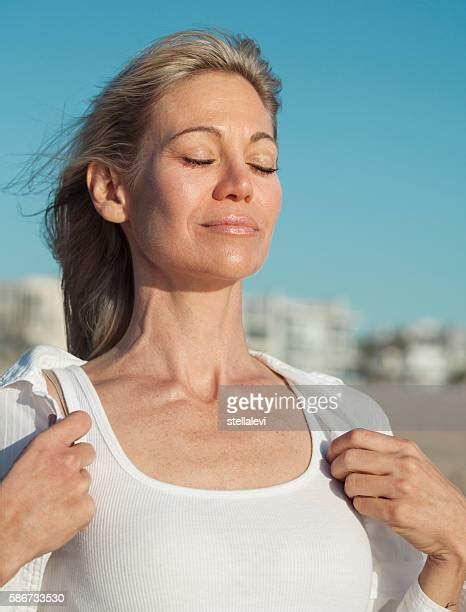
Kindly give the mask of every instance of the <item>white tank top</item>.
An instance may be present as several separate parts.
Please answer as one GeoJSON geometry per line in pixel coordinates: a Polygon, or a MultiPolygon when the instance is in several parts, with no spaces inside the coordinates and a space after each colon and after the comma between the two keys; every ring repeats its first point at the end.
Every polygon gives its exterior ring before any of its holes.
{"type": "MultiPolygon", "coordinates": [[[[342,483],[331,476],[325,454],[328,443],[312,412],[304,411],[312,438],[312,456],[307,471],[291,481],[263,488],[235,490],[207,490],[175,485],[149,477],[133,464],[120,446],[92,383],[80,365],[53,369],[61,382],[69,410],[86,410],[94,422],[88,433],[79,440],[95,446],[96,460],[87,468],[92,478],[89,492],[96,504],[96,512],[90,524],[61,548],[50,555],[41,586],[43,591],[67,591],[67,611],[136,612],[247,612],[251,611],[294,612],[321,610],[328,612],[360,612],[367,609],[371,588],[372,559],[369,539],[361,521],[344,492],[342,483]]],[[[38,607],[38,611],[49,610],[56,612],[56,607],[38,607]]]]}

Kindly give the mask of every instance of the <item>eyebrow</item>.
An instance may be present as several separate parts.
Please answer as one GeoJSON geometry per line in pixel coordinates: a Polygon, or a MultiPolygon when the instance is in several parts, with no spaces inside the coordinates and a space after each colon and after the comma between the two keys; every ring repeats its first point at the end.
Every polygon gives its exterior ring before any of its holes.
{"type": "MultiPolygon", "coordinates": [[[[199,131],[211,133],[221,138],[223,134],[221,131],[213,126],[197,126],[189,127],[178,132],[171,136],[166,142],[164,146],[166,146],[174,140],[184,134],[196,131],[199,131]]],[[[276,145],[278,145],[274,137],[267,133],[262,131],[258,131],[253,134],[250,139],[250,142],[253,143],[261,139],[269,139],[276,145]]]]}

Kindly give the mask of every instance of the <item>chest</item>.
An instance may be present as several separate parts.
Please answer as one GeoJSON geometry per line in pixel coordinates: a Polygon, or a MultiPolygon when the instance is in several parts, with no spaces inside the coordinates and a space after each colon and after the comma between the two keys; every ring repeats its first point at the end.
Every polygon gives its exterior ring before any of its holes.
{"type": "Polygon", "coordinates": [[[167,396],[140,402],[137,407],[131,405],[128,398],[118,398],[109,386],[95,384],[96,388],[110,424],[123,450],[133,464],[149,477],[182,486],[212,489],[230,489],[257,488],[275,485],[297,478],[306,470],[310,462],[312,452],[312,439],[303,414],[300,429],[289,431],[270,431],[257,429],[246,431],[218,430],[218,406],[172,400],[167,396]]]}

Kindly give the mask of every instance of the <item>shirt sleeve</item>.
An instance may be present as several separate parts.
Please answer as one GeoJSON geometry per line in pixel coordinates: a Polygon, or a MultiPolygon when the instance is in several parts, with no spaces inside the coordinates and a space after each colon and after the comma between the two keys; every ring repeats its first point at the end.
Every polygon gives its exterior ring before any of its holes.
{"type": "Polygon", "coordinates": [[[3,480],[15,462],[26,447],[38,434],[47,429],[48,425],[48,416],[55,411],[48,399],[32,393],[31,384],[26,381],[18,381],[0,389],[0,480],[3,480]]]}
{"type": "MultiPolygon", "coordinates": [[[[421,588],[418,579],[427,558],[426,554],[416,549],[406,540],[382,522],[360,514],[361,521],[369,537],[373,561],[372,584],[370,599],[366,612],[444,612],[446,608],[431,600],[421,588]]],[[[466,612],[466,582],[465,580],[459,599],[458,607],[454,609],[460,612],[466,612]]],[[[386,429],[378,432],[390,435],[394,435],[388,423],[386,429]]]]}
{"type": "MultiPolygon", "coordinates": [[[[54,411],[48,400],[31,392],[31,384],[26,381],[18,381],[13,384],[0,388],[0,481],[4,479],[23,451],[36,435],[48,428],[48,415],[54,411]]],[[[46,565],[51,553],[46,553],[23,566],[6,584],[0,587],[0,591],[34,591],[40,589],[41,584],[46,565]]],[[[38,608],[35,606],[13,605],[2,607],[5,612],[33,612],[38,608]]]]}
{"type": "MultiPolygon", "coordinates": [[[[427,555],[417,550],[406,541],[379,521],[362,516],[362,521],[369,534],[373,560],[372,585],[370,600],[366,612],[434,612],[445,611],[444,607],[431,600],[419,585],[418,577],[424,566],[427,555]]],[[[466,582],[465,580],[459,599],[457,608],[458,612],[466,612],[466,582]]]]}

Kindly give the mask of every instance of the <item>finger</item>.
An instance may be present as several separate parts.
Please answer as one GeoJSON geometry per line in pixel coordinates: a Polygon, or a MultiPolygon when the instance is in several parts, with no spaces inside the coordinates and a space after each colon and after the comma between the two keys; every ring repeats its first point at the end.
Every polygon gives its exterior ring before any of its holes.
{"type": "Polygon", "coordinates": [[[357,428],[351,430],[332,440],[327,449],[326,455],[327,461],[331,462],[342,452],[350,448],[358,448],[386,453],[393,453],[398,452],[404,448],[406,441],[402,438],[361,428],[357,428]]]}
{"type": "Polygon", "coordinates": [[[61,419],[49,426],[49,428],[43,432],[43,436],[50,437],[50,442],[54,444],[56,442],[70,446],[78,439],[85,435],[89,430],[92,424],[92,420],[89,414],[82,410],[72,411],[71,414],[61,419]]]}
{"type": "Polygon", "coordinates": [[[86,485],[86,490],[88,491],[90,487],[92,482],[92,478],[89,472],[85,469],[81,469],[80,472],[81,479],[85,481],[86,485]]]}
{"type": "Polygon", "coordinates": [[[94,447],[89,443],[83,442],[74,444],[72,452],[78,455],[80,459],[80,467],[83,468],[89,465],[94,461],[96,457],[96,453],[94,447]]]}
{"type": "Polygon", "coordinates": [[[393,500],[383,499],[385,498],[379,498],[360,496],[355,496],[352,500],[353,507],[361,514],[381,521],[387,523],[390,515],[390,511],[393,506],[393,500]]]}
{"type": "Polygon", "coordinates": [[[339,480],[345,479],[350,473],[355,472],[367,474],[382,475],[390,475],[394,473],[396,469],[396,460],[392,454],[386,454],[368,450],[351,448],[342,453],[331,463],[330,470],[331,475],[339,480]]]}
{"type": "Polygon", "coordinates": [[[358,496],[367,496],[376,498],[378,497],[392,499],[399,498],[400,496],[396,488],[393,477],[385,475],[383,476],[354,472],[352,472],[345,478],[344,491],[347,496],[351,498],[358,496]]]}

